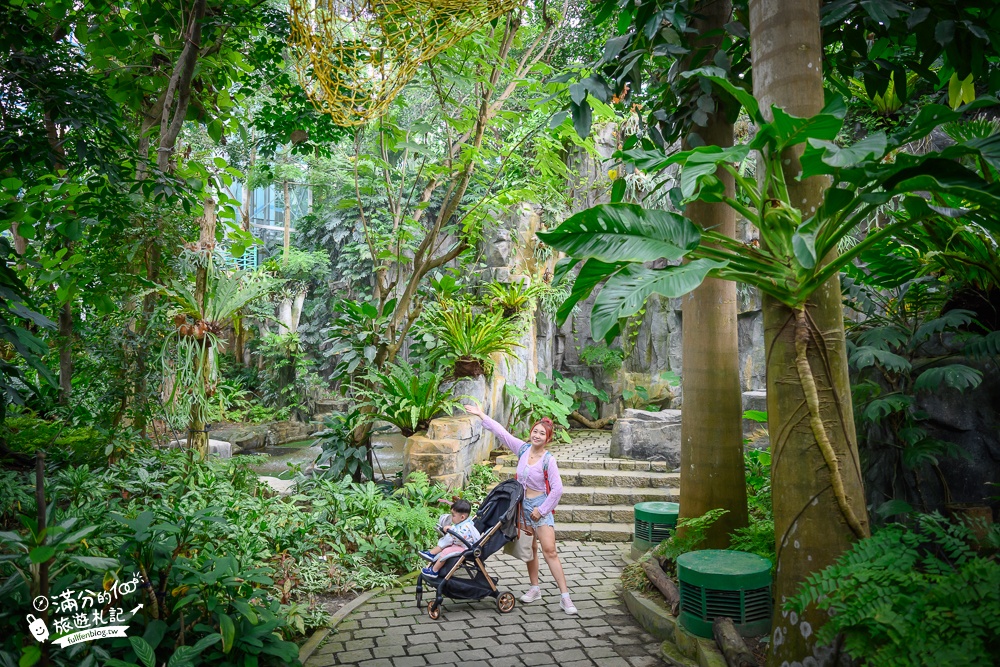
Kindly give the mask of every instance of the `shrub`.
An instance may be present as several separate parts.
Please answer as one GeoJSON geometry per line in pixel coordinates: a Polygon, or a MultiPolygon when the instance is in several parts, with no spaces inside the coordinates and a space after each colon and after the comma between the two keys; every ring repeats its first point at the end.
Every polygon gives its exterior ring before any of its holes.
{"type": "Polygon", "coordinates": [[[913,527],[897,524],[887,525],[869,538],[857,542],[831,566],[808,577],[797,595],[788,601],[786,608],[797,613],[813,605],[830,612],[830,620],[817,631],[817,645],[829,644],[842,635],[844,648],[851,657],[873,665],[906,667],[947,665],[954,667],[994,664],[1000,652],[1000,566],[994,553],[1000,531],[995,525],[988,538],[994,545],[993,556],[977,552],[974,532],[964,524],[949,523],[938,513],[918,516],[913,527]]]}
{"type": "MultiPolygon", "coordinates": [[[[514,401],[511,414],[511,424],[533,422],[546,416],[564,429],[569,429],[569,418],[574,412],[585,410],[596,416],[598,411],[597,401],[606,402],[610,399],[605,391],[599,390],[588,380],[581,378],[566,378],[554,371],[552,379],[544,375],[539,375],[522,389],[510,384],[506,385],[505,390],[514,401]]],[[[568,441],[565,431],[558,431],[557,435],[568,441]]]]}
{"type": "Polygon", "coordinates": [[[0,438],[11,452],[33,457],[38,450],[44,450],[48,460],[60,464],[72,464],[97,463],[103,460],[108,439],[99,430],[88,427],[72,427],[61,421],[47,421],[30,415],[9,416],[0,427],[0,438]]]}
{"type": "Polygon", "coordinates": [[[360,482],[362,478],[373,479],[373,470],[368,458],[368,448],[363,445],[355,445],[353,432],[361,417],[360,412],[356,410],[348,414],[332,413],[324,422],[326,429],[317,433],[315,444],[322,447],[323,451],[317,462],[319,474],[327,475],[334,479],[339,479],[346,475],[355,481],[360,482]]]}
{"type": "Polygon", "coordinates": [[[398,364],[388,364],[383,371],[371,370],[367,377],[369,385],[356,388],[360,407],[368,407],[372,411],[363,414],[368,420],[381,419],[397,426],[406,437],[426,428],[431,418],[442,412],[449,413],[461,404],[452,398],[449,392],[440,390],[440,385],[444,378],[444,372],[419,371],[406,362],[398,364]]]}
{"type": "Polygon", "coordinates": [[[620,349],[610,348],[603,341],[596,345],[588,345],[582,348],[579,355],[581,361],[591,367],[599,367],[603,368],[604,372],[610,375],[615,373],[621,368],[624,357],[624,353],[620,349]]]}

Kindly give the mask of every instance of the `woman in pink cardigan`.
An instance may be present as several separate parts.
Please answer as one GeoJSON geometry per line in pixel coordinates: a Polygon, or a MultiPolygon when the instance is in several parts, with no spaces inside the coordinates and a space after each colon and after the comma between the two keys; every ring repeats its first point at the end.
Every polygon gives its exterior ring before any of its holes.
{"type": "Polygon", "coordinates": [[[533,558],[527,564],[531,587],[520,599],[528,604],[541,598],[539,583],[539,566],[537,548],[540,542],[544,559],[561,592],[560,606],[567,614],[577,614],[578,610],[571,601],[564,572],[556,550],[555,526],[552,512],[559,502],[563,489],[555,457],[546,449],[554,430],[554,423],[547,417],[533,425],[529,437],[529,444],[517,439],[475,405],[466,405],[466,411],[481,418],[484,427],[495,435],[499,441],[519,457],[517,468],[517,479],[526,490],[523,505],[525,521],[535,534],[532,543],[533,558]]]}

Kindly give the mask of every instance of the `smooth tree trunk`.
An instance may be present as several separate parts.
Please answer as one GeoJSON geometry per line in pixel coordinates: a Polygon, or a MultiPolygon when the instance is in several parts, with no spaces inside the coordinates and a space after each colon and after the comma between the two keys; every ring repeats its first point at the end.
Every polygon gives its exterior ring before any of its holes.
{"type": "MultiPolygon", "coordinates": [[[[815,631],[829,619],[824,611],[808,608],[802,616],[782,609],[787,598],[795,594],[806,576],[829,565],[860,536],[868,535],[868,526],[851,400],[839,278],[834,277],[813,294],[801,315],[765,295],[763,303],[767,368],[767,401],[772,453],[772,481],[777,560],[774,615],[768,666],[833,665],[841,660],[836,646],[817,646],[815,631]],[[828,441],[839,469],[839,482],[831,472],[830,461],[821,453],[819,433],[828,441]],[[837,501],[835,486],[843,489],[848,511],[837,501]],[[815,384],[815,394],[803,384],[815,384]],[[810,404],[819,409],[817,414],[811,414],[810,404]]],[[[772,106],[779,106],[794,116],[807,117],[820,112],[824,103],[819,3],[793,0],[755,0],[750,3],[750,16],[754,94],[768,117],[772,106]]],[[[802,209],[804,218],[815,211],[829,182],[822,177],[798,181],[793,177],[800,171],[798,154],[789,154],[782,157],[792,205],[802,209]]]]}
{"type": "MultiPolygon", "coordinates": [[[[683,404],[681,430],[680,517],[698,517],[715,508],[729,510],[709,529],[704,548],[727,548],[731,531],[747,525],[748,515],[743,453],[742,408],[738,353],[736,284],[731,281],[708,279],[684,299],[682,312],[683,404]]],[[[687,205],[684,215],[700,226],[736,238],[735,212],[724,203],[698,202],[687,205]]],[[[703,16],[694,25],[699,32],[720,31],[731,18],[731,2],[706,3],[695,11],[703,16]]],[[[694,129],[708,145],[733,146],[733,126],[718,109],[709,119],[707,127],[694,129]]],[[[724,182],[729,197],[734,195],[733,176],[720,168],[715,175],[724,182]]],[[[708,63],[719,42],[717,38],[698,45],[708,50],[708,63]]]]}

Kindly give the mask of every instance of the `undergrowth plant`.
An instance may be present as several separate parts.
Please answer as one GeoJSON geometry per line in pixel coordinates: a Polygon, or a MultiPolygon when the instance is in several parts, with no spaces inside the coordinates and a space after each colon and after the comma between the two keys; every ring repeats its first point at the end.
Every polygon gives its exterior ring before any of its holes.
{"type": "Polygon", "coordinates": [[[546,416],[551,419],[562,429],[557,429],[555,435],[564,441],[568,442],[569,417],[581,417],[580,411],[584,410],[595,416],[598,412],[597,401],[606,402],[610,399],[605,391],[599,390],[589,381],[583,378],[566,378],[554,370],[552,377],[538,374],[533,382],[528,382],[523,389],[510,384],[506,385],[505,390],[514,401],[510,421],[511,425],[525,424],[525,431],[532,423],[546,416]]]}
{"type": "Polygon", "coordinates": [[[951,523],[936,513],[916,516],[911,525],[889,524],[867,539],[857,542],[830,567],[809,576],[796,596],[787,601],[786,609],[799,614],[807,605],[816,605],[830,614],[828,623],[813,629],[821,646],[842,639],[844,649],[851,657],[867,664],[891,667],[966,667],[994,664],[1000,652],[1000,562],[996,559],[1000,542],[1000,529],[995,524],[982,542],[971,528],[963,523],[951,523]]]}
{"type": "Polygon", "coordinates": [[[445,376],[445,371],[420,370],[403,361],[397,364],[387,364],[383,370],[370,370],[365,385],[356,387],[359,408],[368,408],[361,412],[367,420],[381,419],[398,427],[406,437],[425,429],[432,418],[440,413],[449,414],[460,405],[459,401],[451,396],[450,391],[440,389],[445,376]]]}
{"type": "Polygon", "coordinates": [[[668,574],[676,574],[676,559],[685,553],[698,550],[705,540],[709,528],[729,510],[722,509],[714,509],[698,517],[688,517],[679,519],[675,530],[671,537],[663,541],[649,552],[654,557],[659,559],[668,574]]]}

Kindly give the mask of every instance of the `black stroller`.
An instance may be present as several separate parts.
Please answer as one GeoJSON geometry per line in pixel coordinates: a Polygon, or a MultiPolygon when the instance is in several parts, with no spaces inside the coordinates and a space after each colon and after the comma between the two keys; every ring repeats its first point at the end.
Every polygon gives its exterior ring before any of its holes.
{"type": "Polygon", "coordinates": [[[516,480],[507,480],[497,485],[483,501],[474,519],[474,524],[481,534],[480,539],[472,545],[449,528],[449,533],[466,546],[466,550],[447,559],[439,577],[428,578],[423,574],[418,575],[416,587],[416,600],[418,608],[422,606],[424,584],[436,591],[435,599],[427,604],[428,616],[435,621],[440,617],[441,603],[446,596],[456,600],[479,600],[493,596],[500,613],[508,613],[515,608],[515,597],[513,593],[500,590],[497,585],[498,580],[489,575],[484,564],[486,559],[518,536],[518,521],[520,516],[523,494],[523,487],[516,480]],[[458,576],[464,570],[468,577],[458,576]]]}

